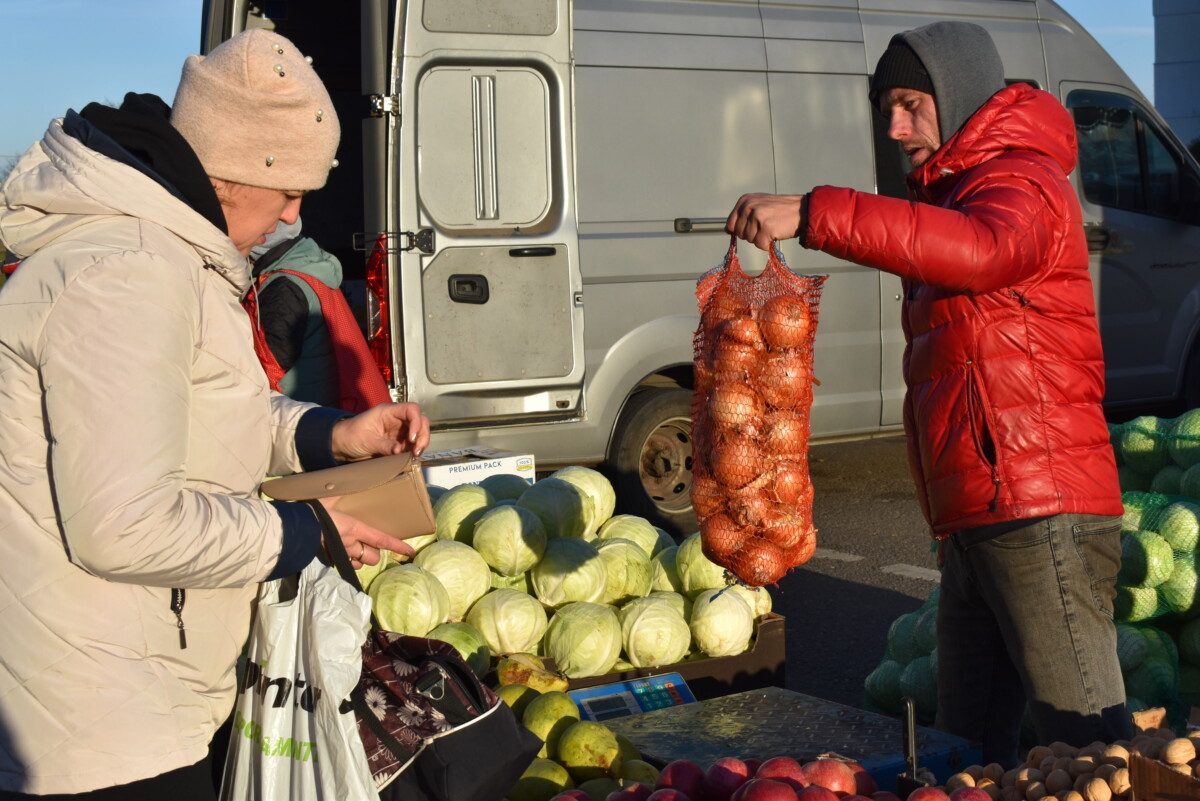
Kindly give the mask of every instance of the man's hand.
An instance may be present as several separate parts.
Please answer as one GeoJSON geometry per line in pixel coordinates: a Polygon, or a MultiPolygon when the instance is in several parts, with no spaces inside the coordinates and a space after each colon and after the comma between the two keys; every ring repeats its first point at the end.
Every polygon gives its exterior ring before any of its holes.
{"type": "Polygon", "coordinates": [[[798,237],[801,223],[801,209],[802,195],[777,195],[761,193],[745,194],[738,201],[728,218],[725,230],[734,236],[769,252],[774,242],[798,237]]]}
{"type": "Polygon", "coordinates": [[[415,457],[419,456],[430,443],[430,422],[416,403],[389,403],[380,405],[334,424],[332,435],[333,456],[341,461],[355,461],[371,457],[396,454],[408,451],[415,457]]]}

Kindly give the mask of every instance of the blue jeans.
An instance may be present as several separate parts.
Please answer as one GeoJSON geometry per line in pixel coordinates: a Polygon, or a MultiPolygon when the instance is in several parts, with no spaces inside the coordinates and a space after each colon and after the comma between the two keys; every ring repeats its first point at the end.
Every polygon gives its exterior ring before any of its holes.
{"type": "Polygon", "coordinates": [[[1021,716],[1028,701],[1039,743],[1065,742],[1078,746],[1132,737],[1116,646],[1113,605],[1120,560],[1120,518],[1089,515],[1057,515],[1029,521],[990,539],[977,529],[953,534],[946,543],[937,622],[938,702],[937,727],[981,744],[984,763],[999,762],[1007,768],[1017,766],[1021,716]]]}

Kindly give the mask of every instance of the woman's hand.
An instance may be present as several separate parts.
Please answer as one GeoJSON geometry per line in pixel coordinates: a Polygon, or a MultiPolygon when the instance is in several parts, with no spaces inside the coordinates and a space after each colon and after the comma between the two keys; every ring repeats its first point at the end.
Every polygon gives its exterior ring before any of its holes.
{"type": "Polygon", "coordinates": [[[775,241],[798,237],[801,224],[801,211],[802,195],[780,195],[755,193],[743,195],[738,201],[727,219],[725,231],[768,252],[775,241]]]}
{"type": "Polygon", "coordinates": [[[414,549],[404,541],[387,534],[350,515],[338,511],[333,507],[340,498],[336,496],[319,499],[336,527],[342,543],[353,567],[357,570],[366,565],[377,565],[382,557],[383,549],[398,554],[410,556],[414,555],[414,549]]]}
{"type": "Polygon", "coordinates": [[[332,435],[333,455],[340,461],[356,461],[371,457],[397,454],[408,451],[418,458],[428,445],[430,437],[430,422],[416,403],[389,403],[380,405],[334,424],[332,435]]]}

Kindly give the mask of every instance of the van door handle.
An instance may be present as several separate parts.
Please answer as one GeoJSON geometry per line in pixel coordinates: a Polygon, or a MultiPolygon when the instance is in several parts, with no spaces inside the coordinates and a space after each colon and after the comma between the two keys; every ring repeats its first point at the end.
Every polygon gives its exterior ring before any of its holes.
{"type": "Polygon", "coordinates": [[[674,219],[674,232],[679,234],[698,233],[724,233],[727,218],[696,218],[680,217],[674,219]]]}
{"type": "Polygon", "coordinates": [[[1083,225],[1087,242],[1089,253],[1101,253],[1108,249],[1111,241],[1111,233],[1107,225],[1102,222],[1088,222],[1083,225]]]}
{"type": "Polygon", "coordinates": [[[478,304],[484,304],[488,302],[490,295],[489,286],[486,276],[474,274],[454,274],[449,277],[448,282],[449,295],[452,301],[459,303],[478,304]]]}
{"type": "Polygon", "coordinates": [[[546,257],[556,255],[557,249],[551,246],[534,246],[530,247],[513,248],[508,251],[509,256],[518,258],[529,257],[546,257]]]}

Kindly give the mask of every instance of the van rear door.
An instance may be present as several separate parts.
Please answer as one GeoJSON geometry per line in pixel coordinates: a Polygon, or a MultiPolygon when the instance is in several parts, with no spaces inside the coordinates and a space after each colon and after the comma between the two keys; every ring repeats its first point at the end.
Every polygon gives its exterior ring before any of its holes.
{"type": "Polygon", "coordinates": [[[390,280],[393,338],[397,376],[407,382],[407,397],[420,402],[437,427],[576,418],[582,414],[583,354],[583,303],[574,202],[570,0],[507,0],[503,3],[478,3],[465,0],[426,0],[399,4],[394,22],[391,99],[399,112],[390,134],[387,198],[391,231],[412,232],[414,246],[393,257],[390,280]]]}

